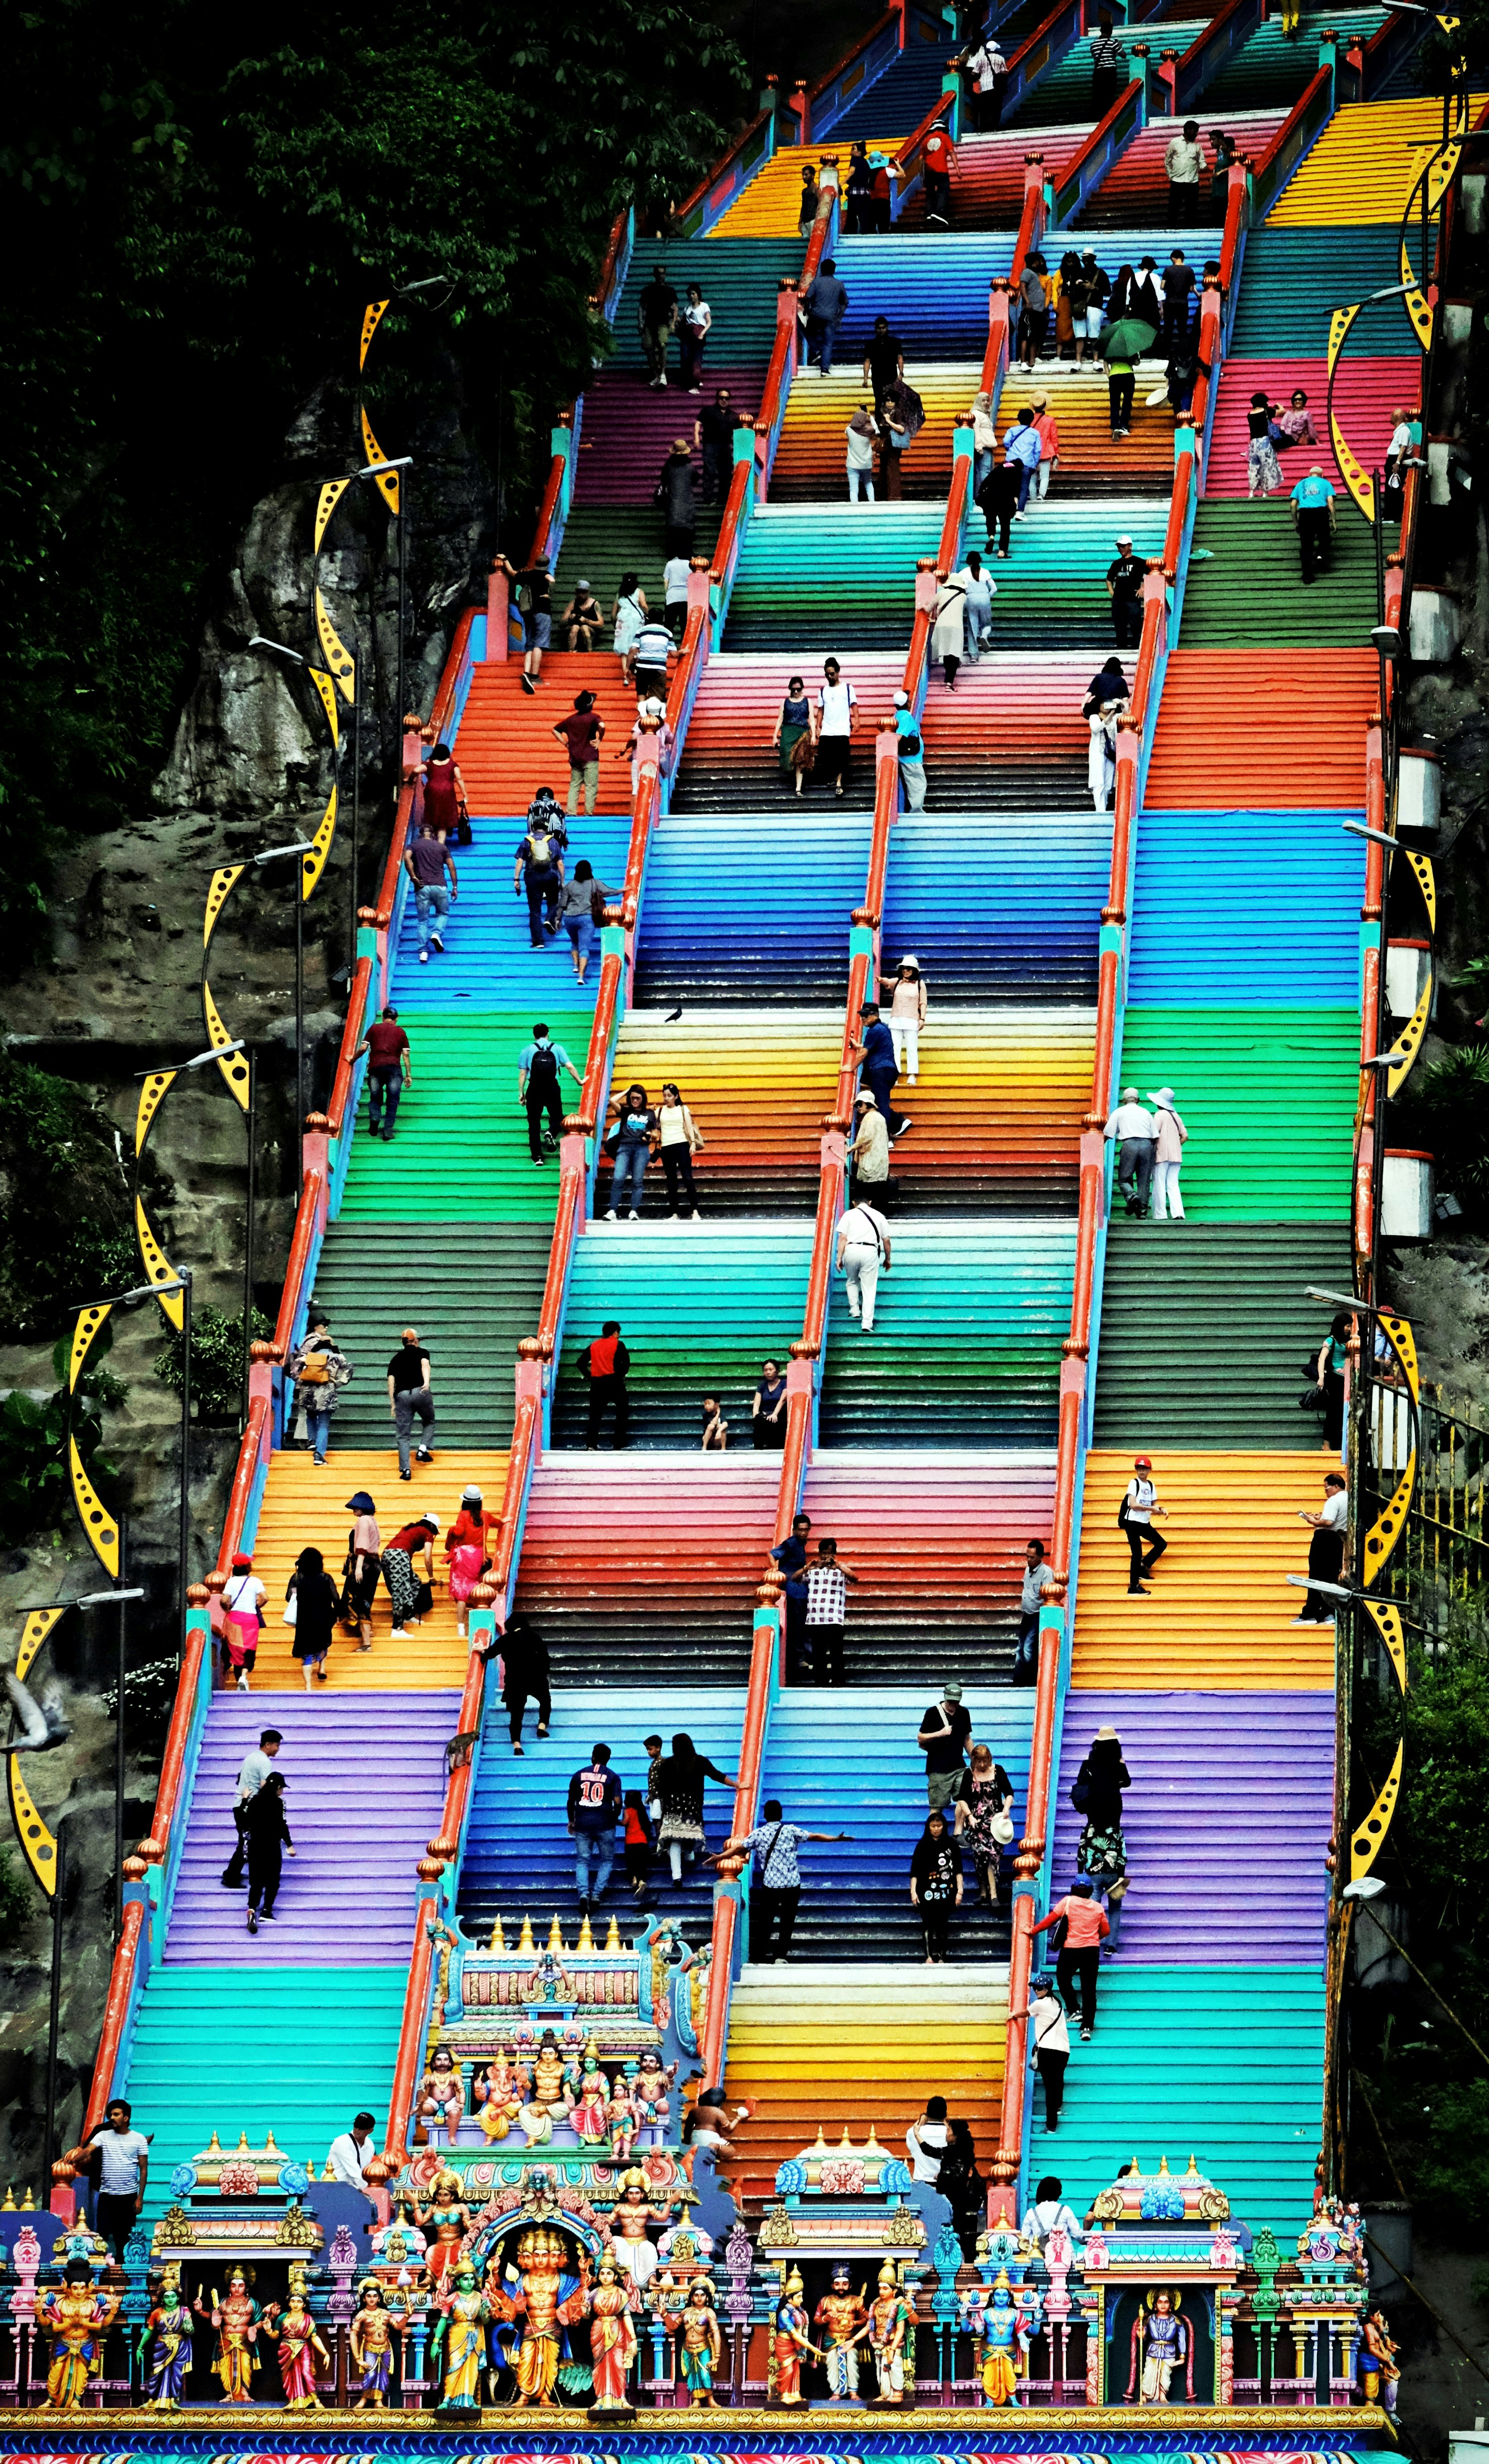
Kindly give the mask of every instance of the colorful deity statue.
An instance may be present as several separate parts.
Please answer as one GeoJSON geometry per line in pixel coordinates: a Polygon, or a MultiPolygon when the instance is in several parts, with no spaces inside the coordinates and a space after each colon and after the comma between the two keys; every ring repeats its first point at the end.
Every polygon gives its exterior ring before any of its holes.
{"type": "Polygon", "coordinates": [[[1141,2405],[1164,2405],[1170,2401],[1170,2385],[1173,2371],[1180,2362],[1188,2363],[1188,2379],[1193,2380],[1193,2343],[1188,2324],[1179,2315],[1177,2299],[1167,2290],[1157,2290],[1140,2300],[1130,2336],[1131,2365],[1126,2399],[1130,2402],[1135,2392],[1141,2405]]]}
{"type": "Polygon", "coordinates": [[[566,2298],[561,2294],[561,2279],[569,2262],[564,2234],[544,2223],[524,2230],[516,2248],[517,2289],[509,2293],[497,2280],[498,2262],[493,2259],[487,2270],[487,2297],[492,2315],[517,2325],[521,2330],[512,2365],[518,2390],[517,2406],[553,2407],[559,2362],[560,2330],[583,2318],[590,2299],[581,2269],[580,2282],[566,2298]]]}
{"type": "Polygon", "coordinates": [[[911,2313],[901,2289],[893,2261],[887,2260],[880,2269],[876,2298],[868,2309],[869,2331],[868,2345],[877,2375],[878,2390],[874,2402],[880,2405],[902,2405],[905,2398],[907,2355],[911,2330],[911,2313]]]}
{"type": "Polygon", "coordinates": [[[461,2195],[463,2188],[460,2176],[450,2167],[440,2169],[431,2183],[428,2204],[416,2208],[416,2222],[433,2237],[427,2255],[429,2274],[436,2290],[442,2285],[471,2228],[471,2213],[461,2195]]]}
{"type": "Polygon", "coordinates": [[[349,2341],[352,2363],[360,2391],[354,2409],[385,2409],[391,2375],[394,2318],[388,2310],[383,2287],[377,2277],[365,2278],[359,2289],[359,2305],[350,2322],[349,2341]]]}
{"type": "Polygon", "coordinates": [[[808,2402],[801,2388],[801,2358],[805,2352],[821,2361],[826,2356],[810,2341],[810,2319],[802,2303],[803,2282],[799,2270],[793,2267],[773,2308],[772,2326],[773,2401],[783,2408],[800,2408],[808,2402]]]}
{"type": "Polygon", "coordinates": [[[690,2389],[692,2408],[716,2407],[714,2387],[722,2364],[722,2336],[713,2303],[713,2291],[707,2277],[700,2276],[693,2278],[681,2310],[666,2306],[667,2297],[665,2291],[659,2303],[668,2331],[678,2335],[678,2364],[683,2380],[690,2389]]]}
{"type": "Polygon", "coordinates": [[[164,2267],[154,2300],[139,2341],[138,2357],[144,2365],[143,2378],[149,2407],[160,2410],[178,2410],[192,2355],[191,2309],[182,2296],[179,2264],[164,2267]]]}
{"type": "Polygon", "coordinates": [[[599,2263],[596,2282],[590,2297],[590,2340],[593,2378],[591,2413],[628,2417],[634,2410],[628,2392],[628,2373],[636,2358],[638,2345],[625,2280],[613,2255],[605,2255],[599,2263]]]}
{"type": "Polygon", "coordinates": [[[255,2348],[261,2310],[249,2293],[247,2277],[242,2268],[234,2268],[230,2276],[228,2297],[223,2300],[214,2288],[209,2307],[204,2304],[200,2294],[193,2305],[198,2315],[208,2318],[217,2338],[212,2368],[223,2387],[225,2402],[243,2405],[252,2402],[252,2377],[261,2365],[255,2348]]]}
{"type": "Polygon", "coordinates": [[[480,2379],[487,2363],[487,2325],[493,2314],[489,2300],[477,2282],[474,2266],[469,2257],[462,2255],[449,2271],[445,2288],[438,2297],[440,2313],[430,2343],[430,2360],[437,2363],[443,2351],[440,2409],[451,2413],[478,2414],[481,2409],[480,2379]]]}
{"type": "Polygon", "coordinates": [[[582,2145],[597,2145],[604,2142],[607,2134],[606,2113],[610,2082],[598,2064],[598,2046],[592,2037],[584,2051],[580,2078],[574,2094],[570,2115],[572,2124],[582,2145]]]}
{"type": "Polygon", "coordinates": [[[70,2412],[79,2410],[90,2381],[101,2375],[106,2334],[120,2314],[120,2297],[96,2288],[87,2261],[75,2258],[66,2265],[61,2285],[47,2288],[36,2299],[36,2321],[52,2342],[52,2359],[47,2381],[47,2409],[70,2412]]]}
{"type": "Polygon", "coordinates": [[[446,2145],[453,2145],[465,2111],[466,2098],[463,2069],[444,2045],[436,2048],[419,2087],[415,2108],[417,2120],[424,2124],[429,2147],[439,2145],[438,2134],[442,2125],[446,2133],[446,2145]]]}
{"type": "Polygon", "coordinates": [[[1389,2412],[1394,2413],[1396,2402],[1396,2384],[1401,2375],[1394,2357],[1399,2347],[1390,2337],[1383,2310],[1377,2307],[1363,2321],[1356,2367],[1362,2400],[1369,2403],[1381,2402],[1389,2412]]]}
{"type": "Polygon", "coordinates": [[[639,2119],[633,2089],[637,2065],[629,2061],[623,2072],[619,2067],[611,2076],[610,2092],[605,2107],[606,2127],[613,2157],[617,2163],[627,2165],[634,2151],[639,2119]]]}
{"type": "Polygon", "coordinates": [[[529,2145],[544,2145],[551,2139],[554,2126],[569,2120],[571,2107],[565,2065],[554,2029],[544,2029],[537,2046],[521,2066],[527,2094],[520,2116],[529,2145]]]}
{"type": "Polygon", "coordinates": [[[472,2094],[480,2127],[489,2144],[506,2139],[514,2123],[519,2119],[522,2109],[522,2080],[502,2047],[474,2078],[472,2094]]]}
{"type": "Polygon", "coordinates": [[[633,2167],[623,2177],[620,2194],[609,2219],[612,2253],[620,2266],[639,2290],[645,2288],[658,2265],[658,2251],[646,2229],[650,2224],[664,2226],[669,2221],[670,2210],[651,2205],[646,2177],[640,2167],[633,2167]]]}
{"type": "Polygon", "coordinates": [[[668,2143],[671,2114],[670,2091],[676,2075],[677,2063],[664,2066],[655,2049],[647,2049],[641,2057],[632,2090],[633,2104],[638,2119],[640,2145],[661,2146],[668,2143]]]}
{"type": "Polygon", "coordinates": [[[318,2359],[326,2372],[331,2369],[331,2357],[324,2346],[305,2300],[304,2268],[299,2266],[291,2268],[287,2304],[268,2304],[264,2313],[265,2324],[277,2330],[276,2355],[280,2371],[285,2409],[297,2410],[322,2408],[316,2390],[316,2363],[318,2359]]]}
{"type": "Polygon", "coordinates": [[[415,2273],[424,2263],[427,2247],[427,2236],[419,2227],[411,2222],[401,2198],[390,2222],[371,2234],[371,2247],[380,2266],[399,2270],[398,2282],[411,2283],[415,2273]]]}
{"type": "Polygon", "coordinates": [[[999,2270],[990,2299],[980,2311],[979,2329],[983,2345],[981,2371],[984,2396],[987,2403],[997,2408],[1017,2402],[1018,2380],[1025,2365],[1031,2327],[1011,2289],[1007,2270],[999,2270]]]}
{"type": "Polygon", "coordinates": [[[859,2387],[859,2347],[869,2335],[869,2319],[865,2298],[866,2287],[853,2294],[849,2269],[842,2263],[833,2269],[831,2291],[819,2300],[813,2321],[821,2331],[830,2393],[840,2401],[857,2401],[859,2387]]]}

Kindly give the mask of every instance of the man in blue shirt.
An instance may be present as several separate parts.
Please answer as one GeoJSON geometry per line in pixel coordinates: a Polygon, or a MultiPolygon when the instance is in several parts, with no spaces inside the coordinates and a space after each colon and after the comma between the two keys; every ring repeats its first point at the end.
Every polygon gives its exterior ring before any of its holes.
{"type": "Polygon", "coordinates": [[[1009,462],[1017,466],[1018,477],[1018,501],[1016,518],[1023,517],[1032,482],[1041,457],[1042,442],[1031,407],[1019,409],[1014,424],[1005,432],[1003,441],[1009,462]]]}
{"type": "Polygon", "coordinates": [[[610,1748],[604,1743],[595,1744],[589,1764],[570,1776],[567,1806],[568,1828],[575,1843],[576,1884],[581,1914],[587,1916],[604,1894],[614,1863],[615,1829],[623,1809],[623,1792],[618,1776],[609,1769],[610,1748]]]}
{"type": "Polygon", "coordinates": [[[810,1655],[805,1646],[805,1618],[807,1592],[804,1571],[807,1557],[807,1537],[811,1529],[811,1517],[800,1512],[793,1520],[790,1537],[771,1550],[770,1556],[782,1579],[784,1587],[786,1683],[800,1682],[813,1674],[810,1655]]]}
{"type": "Polygon", "coordinates": [[[892,1035],[876,1003],[865,1003],[861,1009],[861,1042],[853,1047],[853,1058],[861,1064],[861,1082],[873,1095],[878,1109],[886,1118],[892,1140],[912,1126],[910,1119],[894,1110],[891,1100],[892,1090],[899,1074],[895,1060],[892,1035]]]}
{"type": "Polygon", "coordinates": [[[1304,585],[1310,584],[1316,571],[1326,570],[1335,520],[1336,491],[1319,466],[1315,466],[1297,483],[1291,493],[1292,515],[1299,540],[1302,577],[1304,585]]]}
{"type": "Polygon", "coordinates": [[[562,1109],[559,1092],[559,1071],[566,1068],[578,1087],[582,1085],[581,1077],[564,1048],[551,1040],[546,1022],[536,1022],[532,1038],[519,1054],[518,1100],[526,1108],[532,1159],[536,1165],[543,1162],[541,1129],[545,1113],[555,1144],[561,1133],[562,1109]]]}

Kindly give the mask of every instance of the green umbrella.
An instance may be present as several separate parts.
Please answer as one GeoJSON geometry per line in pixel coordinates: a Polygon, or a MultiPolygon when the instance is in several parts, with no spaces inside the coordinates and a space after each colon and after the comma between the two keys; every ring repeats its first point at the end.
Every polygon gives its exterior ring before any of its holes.
{"type": "Polygon", "coordinates": [[[1104,327],[1099,337],[1098,349],[1103,358],[1133,361],[1150,349],[1156,338],[1156,329],[1144,320],[1135,317],[1126,317],[1111,324],[1104,327]]]}

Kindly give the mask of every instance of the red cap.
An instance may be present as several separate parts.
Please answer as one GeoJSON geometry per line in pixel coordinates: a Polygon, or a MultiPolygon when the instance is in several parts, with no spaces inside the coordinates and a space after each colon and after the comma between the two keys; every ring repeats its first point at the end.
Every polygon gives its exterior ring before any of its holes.
{"type": "Polygon", "coordinates": [[[1151,1460],[1146,1456],[1138,1456],[1134,1461],[1134,1469],[1147,1471],[1151,1469],[1151,1460]]]}

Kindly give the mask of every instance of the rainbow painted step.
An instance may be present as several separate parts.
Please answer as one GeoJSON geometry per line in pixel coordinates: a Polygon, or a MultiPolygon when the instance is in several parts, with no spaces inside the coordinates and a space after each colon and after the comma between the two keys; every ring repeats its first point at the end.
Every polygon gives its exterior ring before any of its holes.
{"type": "Polygon", "coordinates": [[[1110,824],[1103,815],[959,814],[954,895],[949,898],[944,825],[930,813],[902,815],[891,837],[882,939],[887,969],[912,951],[926,978],[933,1018],[947,1007],[998,1002],[1095,1004],[1098,920],[1109,876],[1110,824]]]}
{"type": "Polygon", "coordinates": [[[782,1008],[809,1003],[840,1010],[846,990],[850,915],[863,897],[869,843],[868,815],[843,809],[821,795],[798,798],[789,780],[776,781],[777,803],[772,811],[668,813],[653,830],[640,927],[634,990],[641,1010],[750,1002],[782,1008]]]}

